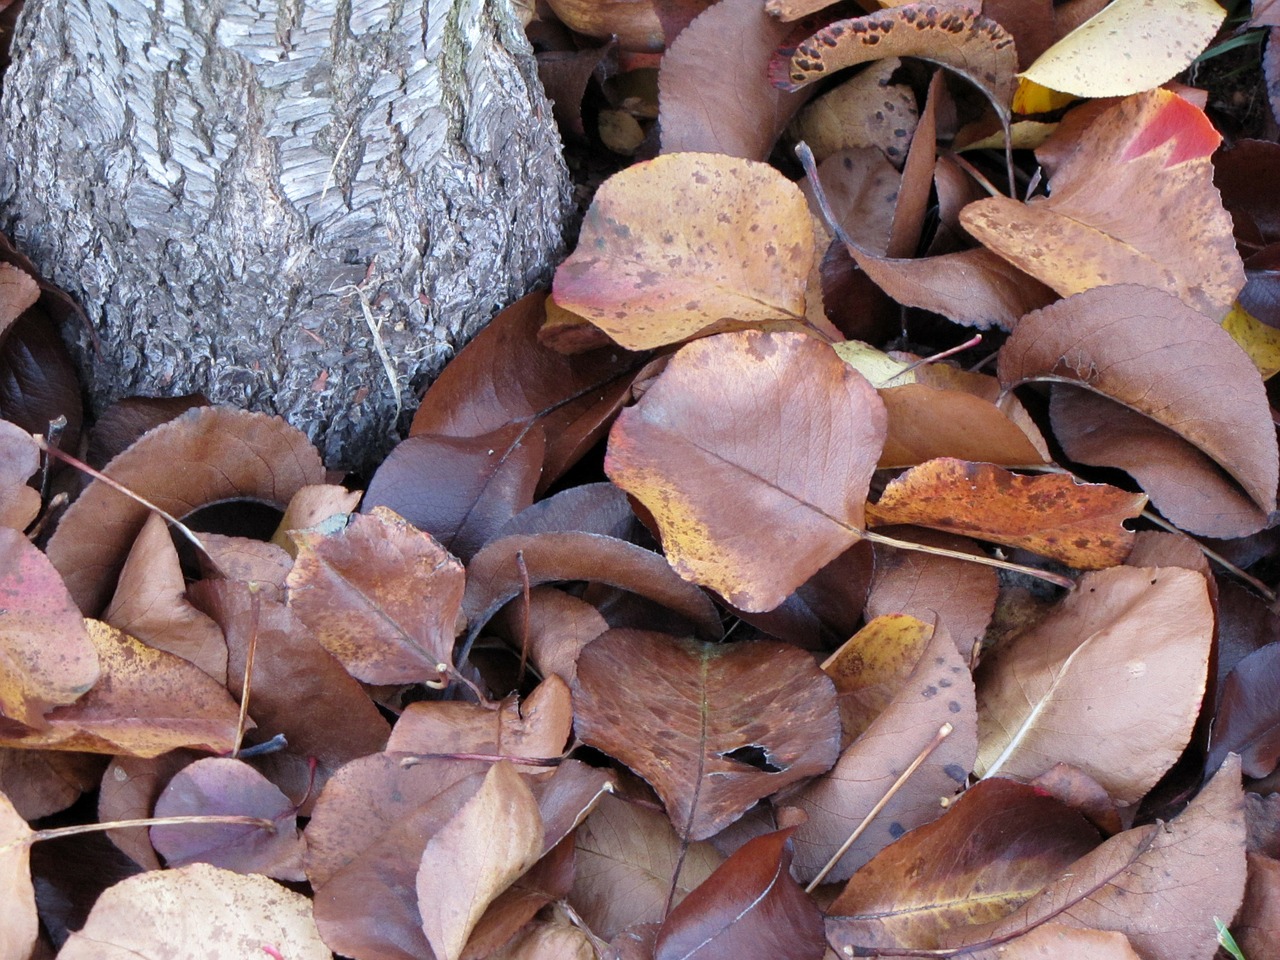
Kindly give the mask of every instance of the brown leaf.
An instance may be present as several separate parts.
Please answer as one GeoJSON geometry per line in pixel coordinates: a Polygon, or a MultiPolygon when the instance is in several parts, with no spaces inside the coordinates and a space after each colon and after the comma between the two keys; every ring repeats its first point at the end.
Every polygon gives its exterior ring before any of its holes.
{"type": "Polygon", "coordinates": [[[1280,681],[1280,643],[1270,643],[1240,660],[1228,675],[1223,685],[1213,729],[1210,752],[1206,761],[1206,769],[1211,772],[1219,767],[1229,752],[1239,754],[1245,776],[1259,778],[1268,776],[1280,762],[1280,706],[1277,702],[1276,691],[1280,681]]]}
{"type": "Polygon", "coordinates": [[[607,795],[577,832],[577,871],[569,901],[596,934],[610,941],[632,925],[661,920],[671,885],[679,868],[676,903],[705,880],[724,859],[709,842],[688,843],[687,852],[664,814],[607,795]]]}
{"type": "Polygon", "coordinates": [[[284,602],[287,577],[292,568],[293,560],[289,553],[275,544],[241,537],[207,533],[201,535],[201,541],[213,564],[201,565],[206,579],[218,579],[219,572],[226,579],[255,584],[256,589],[262,590],[264,597],[284,602]]]}
{"type": "Polygon", "coordinates": [[[203,815],[237,815],[257,817],[274,823],[274,828],[226,823],[208,824],[155,825],[150,828],[152,844],[171,868],[199,861],[241,873],[259,873],[281,880],[304,881],[302,866],[303,845],[297,827],[297,808],[283,793],[243,761],[230,758],[210,757],[191,763],[174,776],[157,799],[155,817],[203,815]]]}
{"type": "Polygon", "coordinates": [[[905,56],[919,57],[952,70],[982,90],[1001,117],[1007,117],[1016,83],[1017,59],[1012,36],[998,24],[976,13],[973,9],[943,7],[926,3],[912,3],[866,16],[834,22],[797,45],[789,60],[776,57],[770,67],[771,80],[784,89],[796,89],[852,65],[888,57],[905,56]]]}
{"type": "MultiPolygon", "coordinates": [[[[323,465],[306,436],[277,417],[223,408],[194,409],[152,430],[109,464],[105,472],[118,482],[178,518],[199,507],[216,501],[239,497],[255,498],[284,507],[300,486],[324,481],[323,465]]],[[[93,481],[65,513],[47,547],[50,560],[63,575],[73,598],[83,611],[94,612],[104,606],[131,545],[151,511],[99,481],[93,481]]]]}
{"type": "Polygon", "coordinates": [[[594,605],[552,587],[541,586],[531,589],[527,611],[523,603],[510,604],[489,622],[486,632],[504,637],[510,646],[524,654],[543,677],[558,676],[567,684],[571,684],[576,676],[576,661],[583,647],[609,628],[609,624],[594,605]]]}
{"type": "Polygon", "coordinates": [[[1147,497],[1103,484],[1086,484],[1059,474],[1020,476],[992,465],[943,458],[914,467],[888,485],[876,504],[867,506],[867,516],[873,524],[916,524],[1026,549],[1082,569],[1096,569],[1121,563],[1132,547],[1133,535],[1122,522],[1140,515],[1147,497]]]}
{"type": "Polygon", "coordinates": [[[0,525],[20,530],[26,529],[40,512],[41,498],[39,492],[28,485],[28,481],[39,469],[39,450],[32,435],[11,422],[0,420],[0,525]]]}
{"type": "Polygon", "coordinates": [[[30,851],[33,833],[5,795],[0,792],[0,960],[27,960],[35,946],[39,930],[39,924],[30,868],[30,851]]]}
{"type": "Polygon", "coordinates": [[[1189,739],[1203,695],[1214,620],[1203,575],[1185,569],[1120,567],[1086,574],[1050,617],[985,658],[977,674],[980,748],[976,771],[982,776],[1035,777],[1061,761],[1075,765],[1099,782],[1120,804],[1135,804],[1176,760],[1189,739]]]}
{"type": "Polygon", "coordinates": [[[63,752],[0,748],[0,792],[6,796],[25,820],[33,821],[64,810],[85,792],[96,788],[102,776],[105,759],[95,755],[63,752]]]}
{"type": "Polygon", "coordinates": [[[353,515],[345,528],[332,536],[303,530],[290,533],[299,551],[288,579],[289,605],[322,644],[354,676],[366,682],[384,684],[438,681],[443,677],[438,665],[451,663],[464,585],[463,567],[427,534],[419,531],[389,509],[378,507],[369,515],[353,515]]]}
{"type": "Polygon", "coordinates": [[[804,102],[804,94],[784,94],[769,83],[765,72],[776,48],[788,34],[791,27],[768,15],[757,0],[722,0],[703,12],[677,37],[663,57],[659,72],[659,119],[663,154],[686,151],[715,153],[764,162],[797,108],[804,102]]]}
{"type": "Polygon", "coordinates": [[[1237,918],[1230,926],[1240,948],[1252,960],[1275,960],[1277,944],[1280,944],[1280,861],[1249,852],[1247,856],[1248,874],[1244,900],[1237,918]]]}
{"type": "Polygon", "coordinates": [[[828,911],[828,935],[833,949],[847,953],[851,945],[863,955],[873,947],[901,947],[929,950],[940,947],[947,932],[999,920],[1020,906],[1100,843],[1098,832],[1083,816],[1033,787],[1003,778],[982,781],[964,793],[943,816],[904,835],[855,873],[828,911]]]}
{"type": "Polygon", "coordinates": [[[686,897],[664,920],[655,943],[654,960],[686,960],[697,957],[723,956],[728,957],[767,956],[776,960],[816,960],[824,955],[825,945],[822,916],[816,904],[791,877],[790,866],[792,856],[788,841],[793,830],[787,829],[750,840],[686,897]]]}
{"type": "Polygon", "coordinates": [[[0,340],[0,415],[29,432],[44,434],[58,417],[66,416],[68,423],[62,434],[62,444],[69,449],[78,449],[83,419],[82,392],[75,367],[54,321],[40,308],[23,314],[0,340]]]}
{"type": "Polygon", "coordinates": [[[99,679],[99,660],[77,608],[53,565],[18,530],[0,526],[0,715],[32,727],[44,727],[44,716],[52,707],[73,703],[99,679]]]}
{"type": "MultiPolygon", "coordinates": [[[[903,66],[900,59],[889,58],[871,64],[811,101],[798,113],[789,130],[790,139],[807,143],[819,163],[823,185],[839,211],[836,183],[829,174],[839,177],[840,169],[831,163],[832,159],[841,164],[851,154],[861,159],[865,169],[872,157],[878,158],[883,166],[873,167],[878,173],[887,167],[893,186],[882,195],[887,202],[887,219],[891,225],[898,177],[896,168],[902,165],[918,122],[918,110],[914,93],[908,85],[892,82],[891,76],[903,66]]],[[[882,243],[867,245],[882,254],[887,244],[887,232],[882,243]]],[[[840,217],[846,229],[857,228],[853,218],[840,217]]]]}
{"type": "Polygon", "coordinates": [[[885,434],[883,405],[869,384],[823,343],[799,334],[740,332],[699,340],[684,347],[637,405],[622,412],[611,433],[605,468],[611,479],[643,503],[659,525],[669,561],[680,575],[718,591],[734,606],[751,612],[773,609],[817,571],[857,541],[863,522],[865,496],[885,434]],[[723,491],[734,490],[737,496],[726,501],[723,491]]]}
{"type": "Polygon", "coordinates": [[[841,643],[857,629],[866,601],[874,564],[871,543],[860,541],[823,567],[772,610],[765,612],[736,611],[742,619],[772,636],[806,649],[826,650],[841,643]]]}
{"type": "Polygon", "coordinates": [[[286,956],[293,960],[328,960],[332,956],[319,936],[308,899],[263,876],[238,874],[202,863],[178,869],[143,873],[110,887],[97,901],[84,928],[72,934],[59,954],[60,960],[102,960],[103,956],[162,957],[195,951],[208,960],[242,960],[247,957],[286,956]]]}
{"type": "Polygon", "coordinates": [[[977,950],[964,955],[974,960],[1069,960],[1086,956],[1091,960],[1143,960],[1142,956],[1136,952],[1124,933],[1116,931],[1103,931],[1067,926],[1051,922],[1039,925],[1026,934],[986,950],[977,950]]]}
{"type": "Polygon", "coordinates": [[[558,19],[573,30],[586,36],[602,38],[616,37],[623,50],[658,52],[709,4],[712,0],[626,0],[604,3],[594,0],[552,0],[548,3],[558,19]]]}
{"type": "Polygon", "coordinates": [[[841,719],[843,749],[856,740],[889,705],[918,662],[934,632],[932,625],[905,614],[888,614],[870,619],[864,627],[827,658],[822,667],[835,685],[841,719]]]}
{"type": "Polygon", "coordinates": [[[624,762],[654,786],[681,836],[704,840],[739,818],[753,803],[785,786],[828,769],[838,756],[839,726],[833,687],[807,655],[787,645],[764,641],[749,644],[711,645],[643,631],[614,629],[591,642],[580,655],[574,690],[576,732],[581,740],[624,762]]]}
{"type": "Polygon", "coordinates": [[[983,244],[1065,296],[1102,286],[1133,283],[1165,291],[1216,322],[1224,316],[1244,283],[1244,272],[1232,240],[1230,220],[1213,185],[1210,158],[1221,139],[1203,113],[1172,92],[1158,89],[1127,98],[1106,109],[1070,142],[1066,156],[1055,163],[1050,175],[1051,195],[1023,203],[1006,197],[990,197],[967,206],[960,217],[964,228],[983,244]]]}
{"type": "Polygon", "coordinates": [[[538,922],[531,925],[511,945],[492,955],[492,960],[596,960],[598,955],[588,934],[572,923],[563,922],[538,922]]]}
{"type": "MultiPolygon", "coordinates": [[[[1168,428],[1221,466],[1251,498],[1260,510],[1249,525],[1234,525],[1215,516],[1211,509],[1179,510],[1170,518],[1194,531],[1235,537],[1259,529],[1263,516],[1275,509],[1278,466],[1275,432],[1260,376],[1248,357],[1222,328],[1158,290],[1127,285],[1088,291],[1026,316],[999,354],[999,376],[1006,389],[1031,380],[1044,379],[1081,385],[1168,428]]],[[[1095,446],[1084,446],[1088,431],[1076,430],[1067,436],[1085,435],[1070,445],[1096,461],[1100,454],[1095,446]]],[[[1220,510],[1229,518],[1240,513],[1236,504],[1226,503],[1220,510]]],[[[1154,504],[1163,510],[1169,502],[1162,487],[1152,489],[1162,497],[1154,504]]]]}
{"type": "Polygon", "coordinates": [[[1143,960],[1201,960],[1214,954],[1217,938],[1213,918],[1233,917],[1243,897],[1245,884],[1244,823],[1239,764],[1230,758],[1186,809],[1168,824],[1150,824],[1116,835],[1071,866],[1061,877],[991,929],[993,937],[1025,931],[1045,922],[1125,933],[1143,960]]]}
{"type": "Polygon", "coordinates": [[[803,320],[806,308],[805,289],[817,253],[809,212],[801,191],[777,171],[761,163],[706,153],[672,153],[627,168],[601,185],[586,215],[576,251],[557,269],[554,285],[556,303],[590,320],[627,349],[646,349],[689,339],[725,319],[749,323],[780,319],[803,320]]]}
{"type": "Polygon", "coordinates": [[[198,668],[176,656],[149,647],[99,621],[86,620],[86,626],[102,671],[98,682],[74,704],[53,709],[46,717],[46,729],[3,741],[8,745],[151,757],[181,747],[193,747],[215,753],[229,752],[233,747],[239,710],[224,687],[198,668]]]}
{"type": "Polygon", "coordinates": [[[504,890],[539,859],[543,849],[543,826],[538,807],[527,785],[506,760],[494,764],[479,789],[426,843],[417,872],[416,887],[424,934],[440,960],[458,960],[470,934],[487,906],[504,890]]]}
{"type": "Polygon", "coordinates": [[[89,438],[86,462],[100,469],[151,430],[195,408],[209,406],[208,400],[199,393],[174,397],[126,397],[110,405],[93,423],[89,438]]]}
{"type": "Polygon", "coordinates": [[[362,500],[361,491],[352,491],[337,484],[315,484],[302,487],[291,499],[271,540],[274,544],[287,551],[293,550],[293,543],[286,534],[290,531],[305,529],[342,518],[356,511],[362,500]]]}
{"type": "Polygon", "coordinates": [[[186,583],[168,526],[158,514],[152,513],[148,517],[133,544],[123,567],[112,599],[103,614],[103,621],[154,648],[168,652],[189,661],[220,682],[225,683],[227,678],[227,649],[223,634],[217,623],[191,605],[186,596],[186,583]]]}
{"type": "Polygon", "coordinates": [[[0,337],[2,337],[12,323],[29,308],[35,304],[40,296],[40,286],[29,272],[14,264],[6,262],[0,264],[0,337]]]}
{"type": "MultiPolygon", "coordinates": [[[[183,768],[201,757],[193,751],[179,749],[151,758],[115,756],[101,778],[97,810],[99,822],[147,818],[152,815],[156,800],[170,780],[183,768]]],[[[117,848],[146,870],[158,870],[163,867],[151,843],[149,830],[146,826],[108,829],[107,835],[117,848]]]]}
{"type": "Polygon", "coordinates": [[[796,876],[803,881],[813,879],[945,723],[955,728],[895,795],[827,876],[831,882],[845,879],[903,833],[938,817],[945,809],[942,802],[964,786],[976,752],[977,741],[972,680],[946,629],[939,628],[887,708],[876,718],[858,740],[845,750],[834,768],[780,801],[803,810],[810,818],[796,830],[796,876]]]}

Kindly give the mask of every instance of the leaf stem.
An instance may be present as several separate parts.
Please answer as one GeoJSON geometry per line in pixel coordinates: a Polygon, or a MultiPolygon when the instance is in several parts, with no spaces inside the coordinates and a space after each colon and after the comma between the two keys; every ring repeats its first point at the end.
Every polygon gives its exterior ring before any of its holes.
{"type": "Polygon", "coordinates": [[[1075,588],[1075,583],[1071,578],[1033,567],[1000,560],[982,555],[978,555],[896,539],[862,529],[858,534],[870,542],[901,549],[958,559],[1019,573],[1068,589],[1075,588]]]}
{"type": "Polygon", "coordinates": [[[0,853],[21,846],[29,845],[37,842],[118,829],[173,825],[202,824],[236,824],[257,827],[274,832],[277,827],[274,821],[247,815],[215,815],[211,814],[145,818],[74,825],[35,831],[0,846],[0,853]]]}
{"type": "Polygon", "coordinates": [[[1195,538],[1189,535],[1150,510],[1144,510],[1140,516],[1167,531],[1173,533],[1188,536],[1205,557],[1215,562],[1236,577],[1249,585],[1271,604],[1275,604],[1278,596],[1271,588],[1195,538]]]}

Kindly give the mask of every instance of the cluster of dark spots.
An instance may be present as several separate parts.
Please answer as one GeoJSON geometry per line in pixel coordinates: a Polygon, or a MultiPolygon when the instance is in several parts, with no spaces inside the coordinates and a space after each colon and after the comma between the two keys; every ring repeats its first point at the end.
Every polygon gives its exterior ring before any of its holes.
{"type": "Polygon", "coordinates": [[[921,692],[926,699],[930,699],[938,694],[938,688],[932,685],[930,685],[923,688],[921,692]]]}

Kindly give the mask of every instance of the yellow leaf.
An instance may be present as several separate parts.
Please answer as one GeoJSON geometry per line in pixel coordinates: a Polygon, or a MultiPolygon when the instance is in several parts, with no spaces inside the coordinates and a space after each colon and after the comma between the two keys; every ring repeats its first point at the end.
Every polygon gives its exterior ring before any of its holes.
{"type": "Polygon", "coordinates": [[[1076,99],[1075,95],[1058,91],[1042,85],[1030,79],[1025,75],[1021,75],[1013,100],[1013,109],[1015,113],[1027,115],[1045,113],[1060,109],[1068,105],[1076,99]]]}
{"type": "Polygon", "coordinates": [[[1222,326],[1243,349],[1259,370],[1263,379],[1269,379],[1280,371],[1280,330],[1263,323],[1250,314],[1237,301],[1222,322],[1222,326]]]}

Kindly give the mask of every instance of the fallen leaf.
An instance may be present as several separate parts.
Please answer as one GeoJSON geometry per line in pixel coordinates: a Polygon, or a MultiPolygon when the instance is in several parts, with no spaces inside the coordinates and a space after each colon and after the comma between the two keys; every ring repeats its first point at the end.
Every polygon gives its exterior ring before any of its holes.
{"type": "MultiPolygon", "coordinates": [[[[914,94],[909,85],[891,82],[891,76],[903,65],[898,58],[889,58],[874,63],[813,99],[797,114],[788,131],[793,140],[807,143],[822,169],[833,156],[861,149],[885,162],[897,182],[895,165],[902,166],[918,121],[918,111],[914,94]]],[[[891,221],[894,196],[890,195],[889,216],[891,221]]],[[[823,185],[830,187],[830,182],[823,169],[823,185]]]]}
{"type": "Polygon", "coordinates": [[[1247,856],[1248,874],[1244,900],[1236,920],[1231,926],[1239,947],[1251,960],[1274,960],[1276,943],[1280,943],[1280,861],[1249,852],[1247,856]]]}
{"type": "Polygon", "coordinates": [[[1211,772],[1220,766],[1229,752],[1240,755],[1243,772],[1247,777],[1260,778],[1268,776],[1280,761],[1280,707],[1274,694],[1280,679],[1280,643],[1270,643],[1240,660],[1227,676],[1220,695],[1206,767],[1211,772]]]}
{"type": "Polygon", "coordinates": [[[10,801],[23,819],[33,821],[61,811],[72,805],[83,793],[96,789],[103,775],[104,758],[95,755],[66,752],[0,748],[0,790],[10,801]]]}
{"type": "Polygon", "coordinates": [[[299,552],[288,578],[289,606],[313,632],[318,640],[354,677],[369,683],[408,683],[442,679],[440,664],[450,665],[464,586],[463,567],[428,534],[419,531],[389,509],[378,507],[370,515],[353,515],[344,529],[333,536],[304,530],[291,533],[299,552]]]}
{"type": "Polygon", "coordinates": [[[851,746],[844,750],[834,768],[779,800],[804,811],[810,819],[798,827],[794,839],[797,859],[793,871],[803,883],[814,878],[926,746],[932,742],[944,724],[951,724],[954,730],[930,755],[928,759],[904,784],[826,876],[829,882],[844,880],[905,832],[940,817],[953,795],[965,785],[977,748],[976,719],[970,673],[945,628],[936,628],[930,642],[886,708],[851,746]]]}
{"type": "Polygon", "coordinates": [[[602,38],[616,37],[623,50],[657,52],[663,50],[665,44],[676,37],[712,0],[613,0],[603,3],[598,0],[552,0],[548,3],[558,19],[575,31],[587,36],[602,38]]]}
{"type": "Polygon", "coordinates": [[[33,833],[6,796],[0,792],[0,960],[28,960],[34,950],[39,930],[39,923],[30,868],[30,853],[33,833]]]}
{"type": "Polygon", "coordinates": [[[943,816],[904,835],[855,873],[828,911],[828,937],[833,949],[848,954],[851,946],[861,955],[874,954],[876,946],[929,950],[940,948],[947,933],[967,926],[997,921],[1015,910],[1101,842],[1097,831],[1082,815],[1033,787],[1010,780],[994,779],[980,782],[965,792],[943,816]]]}
{"type": "Polygon", "coordinates": [[[767,956],[776,960],[819,960],[826,948],[821,911],[790,875],[792,856],[788,841],[793,830],[787,829],[749,840],[666,916],[655,942],[654,960],[688,960],[699,957],[723,956],[728,957],[767,956]]]}
{"type": "Polygon", "coordinates": [[[877,503],[866,507],[872,525],[915,524],[1022,548],[1082,569],[1097,569],[1121,563],[1133,545],[1133,533],[1123,526],[1123,521],[1140,515],[1147,497],[1104,484],[1086,484],[1060,474],[1021,476],[990,464],[939,458],[909,470],[887,486],[877,503]]]}
{"type": "Polygon", "coordinates": [[[67,417],[67,426],[62,432],[62,443],[69,449],[77,449],[80,439],[83,420],[82,390],[75,367],[54,321],[42,310],[30,310],[16,320],[0,340],[0,415],[27,432],[44,435],[59,417],[67,417]]]}
{"type": "MultiPolygon", "coordinates": [[[[888,244],[901,176],[880,150],[872,147],[835,150],[818,163],[816,181],[820,184],[832,219],[852,238],[870,249],[882,252],[888,244]]],[[[818,202],[811,181],[807,178],[799,183],[816,217],[823,217],[822,207],[818,202]]],[[[840,318],[838,310],[831,319],[840,318]]],[[[845,344],[835,344],[837,350],[845,344]]],[[[824,287],[824,298],[829,291],[824,287]]]]}
{"type": "MultiPolygon", "coordinates": [[[[210,407],[192,410],[148,432],[107,466],[105,472],[116,481],[178,518],[203,505],[231,498],[254,498],[284,507],[301,486],[324,481],[324,471],[319,457],[304,434],[276,417],[234,409],[210,407]]],[[[95,479],[63,515],[47,549],[49,559],[62,574],[70,593],[83,612],[94,613],[106,603],[129,548],[152,511],[95,479]]]]}
{"type": "Polygon", "coordinates": [[[0,525],[21,531],[27,528],[39,513],[41,506],[41,493],[28,485],[28,480],[39,470],[40,454],[34,438],[15,424],[0,419],[0,525]]]}
{"type": "Polygon", "coordinates": [[[582,741],[620,760],[653,785],[681,836],[696,840],[706,839],[739,818],[754,802],[792,783],[827,770],[838,756],[839,724],[832,684],[807,655],[789,646],[768,641],[727,645],[706,644],[643,631],[614,629],[588,644],[579,657],[574,693],[576,734],[582,741]]]}
{"type": "Polygon", "coordinates": [[[111,404],[93,423],[89,435],[86,462],[100,469],[151,430],[178,417],[192,409],[209,406],[208,400],[199,394],[174,397],[125,397],[111,404]]]}
{"type": "Polygon", "coordinates": [[[1220,192],[1223,204],[1232,217],[1235,236],[1255,249],[1280,240],[1280,193],[1269,181],[1266,175],[1280,159],[1280,144],[1264,140],[1240,139],[1229,146],[1225,146],[1214,155],[1214,185],[1220,192]]]}
{"type": "Polygon", "coordinates": [[[17,530],[0,526],[0,715],[34,728],[45,726],[44,716],[55,706],[74,703],[98,680],[100,673],[98,658],[81,616],[58,573],[45,556],[17,530]]]}
{"type": "Polygon", "coordinates": [[[1226,313],[1244,284],[1244,271],[1233,242],[1229,218],[1213,185],[1210,157],[1221,139],[1203,113],[1172,92],[1156,90],[1127,98],[1105,109],[1069,141],[1061,130],[1036,155],[1047,164],[1047,150],[1060,147],[1065,155],[1055,158],[1049,177],[1051,195],[1022,202],[1006,197],[990,197],[971,204],[961,212],[962,227],[985,246],[1066,297],[1104,285],[1137,284],[1170,293],[1217,323],[1226,313]]]}
{"type": "Polygon", "coordinates": [[[1092,776],[1122,805],[1138,802],[1176,761],[1189,739],[1204,691],[1214,620],[1203,575],[1180,568],[1117,567],[1085,574],[1051,616],[984,659],[976,675],[978,691],[979,751],[976,772],[981,776],[1035,777],[1059,762],[1070,763],[1092,776]]]}
{"type": "Polygon", "coordinates": [[[1185,70],[1217,34],[1227,13],[1215,0],[1116,0],[1044,52],[1020,75],[1050,89],[1082,97],[1099,98],[1135,94],[1158,86],[1185,70]]]}
{"type": "MultiPolygon", "coordinates": [[[[153,812],[156,800],[167,784],[180,770],[201,757],[192,750],[177,749],[152,758],[141,758],[124,755],[112,758],[100,782],[97,811],[99,821],[104,822],[150,818],[153,812]]],[[[162,864],[150,841],[150,830],[145,826],[111,828],[106,834],[117,848],[145,870],[161,870],[162,864]]]]}
{"type": "Polygon", "coordinates": [[[287,535],[289,531],[306,529],[323,524],[343,520],[357,509],[363,499],[360,491],[349,491],[345,487],[334,484],[317,484],[302,486],[290,501],[270,542],[289,552],[294,545],[287,535]]]}
{"type": "Polygon", "coordinates": [[[590,937],[576,925],[568,922],[539,922],[531,925],[510,945],[492,955],[492,960],[595,960],[598,955],[590,937]]]}
{"type": "Polygon", "coordinates": [[[543,826],[538,807],[526,784],[506,760],[494,764],[479,789],[426,843],[417,872],[416,887],[424,934],[440,960],[459,960],[468,938],[487,906],[506,888],[537,861],[543,850],[543,826]]]}
{"type": "Polygon", "coordinates": [[[237,815],[255,817],[274,823],[272,828],[246,824],[205,824],[155,825],[150,828],[151,843],[171,868],[199,862],[246,874],[256,873],[282,880],[299,881],[306,879],[301,867],[303,847],[297,826],[297,808],[283,793],[242,760],[210,756],[186,766],[173,777],[157,799],[154,814],[158,818],[199,815],[237,815]]]}
{"type": "Polygon", "coordinates": [[[576,676],[576,662],[583,647],[608,629],[609,625],[596,607],[557,588],[540,586],[531,589],[527,606],[510,604],[488,623],[485,631],[505,638],[510,646],[528,659],[543,677],[557,676],[570,685],[576,676]]]}
{"type": "Polygon", "coordinates": [[[568,488],[535,503],[507,522],[499,532],[498,537],[557,532],[574,532],[594,534],[637,543],[636,533],[641,526],[624,492],[614,485],[605,481],[568,488]]]}
{"type": "Polygon", "coordinates": [[[1280,371],[1280,329],[1262,322],[1247,311],[1237,301],[1222,322],[1222,326],[1242,348],[1254,363],[1264,381],[1269,379],[1280,371]]]}
{"type": "MultiPolygon", "coordinates": [[[[1213,495],[1207,504],[1192,497],[1189,510],[1166,486],[1152,487],[1153,503],[1191,531],[1221,536],[1239,536],[1259,529],[1274,508],[1280,462],[1265,389],[1252,362],[1222,328],[1161,291],[1128,285],[1090,290],[1026,316],[999,354],[999,377],[1006,390],[1036,379],[1082,386],[1164,426],[1216,463],[1240,485],[1258,509],[1245,522],[1238,505],[1213,495]]],[[[1071,439],[1067,452],[1096,462],[1102,454],[1096,443],[1085,447],[1083,431],[1064,432],[1070,420],[1063,415],[1054,431],[1071,439]]],[[[1168,483],[1178,485],[1176,473],[1168,483]]]]}
{"type": "Polygon", "coordinates": [[[934,632],[933,626],[906,614],[889,614],[875,617],[823,662],[822,669],[833,681],[837,695],[842,727],[842,750],[858,738],[889,705],[918,662],[934,632]]]}
{"type": "Polygon", "coordinates": [[[139,874],[111,887],[97,901],[84,927],[71,936],[58,954],[59,960],[99,960],[108,955],[153,960],[196,951],[209,960],[242,960],[247,957],[286,956],[293,960],[329,960],[331,953],[320,938],[308,899],[263,876],[238,874],[205,864],[193,864],[184,868],[139,874]]]}
{"type": "Polygon", "coordinates": [[[886,431],[883,405],[871,386],[823,343],[799,334],[743,332],[721,335],[685,345],[638,404],[622,412],[612,430],[604,469],[614,482],[643,503],[657,521],[670,564],[681,576],[717,591],[734,606],[749,611],[772,610],[805,581],[858,540],[863,525],[865,496],[886,431]],[[738,492],[731,501],[722,496],[727,488],[738,492]]]}
{"type": "Polygon", "coordinates": [[[0,337],[2,337],[15,320],[38,301],[41,293],[39,284],[29,272],[12,263],[0,263],[0,337]]]}
{"type": "Polygon", "coordinates": [[[1055,960],[1059,958],[1087,957],[1091,960],[1143,960],[1142,956],[1134,950],[1129,938],[1119,931],[1103,931],[1048,922],[1035,927],[1027,933],[989,949],[966,952],[965,957],[974,960],[1055,960]]]}
{"type": "Polygon", "coordinates": [[[630,166],[601,185],[584,220],[577,249],[557,269],[553,288],[556,303],[590,320],[628,350],[646,349],[687,340],[726,319],[747,323],[781,319],[804,320],[805,290],[816,257],[813,230],[803,193],[777,171],[763,163],[705,153],[673,153],[630,166]]]}
{"type": "MultiPolygon", "coordinates": [[[[475,960],[492,957],[496,959],[513,952],[520,957],[518,944],[525,941],[524,935],[542,926],[542,922],[534,918],[547,906],[565,898],[571,890],[575,868],[575,847],[572,839],[554,847],[528,871],[517,879],[490,904],[473,930],[462,954],[463,960],[475,960]]],[[[590,952],[585,960],[596,960],[590,952]]]]}

